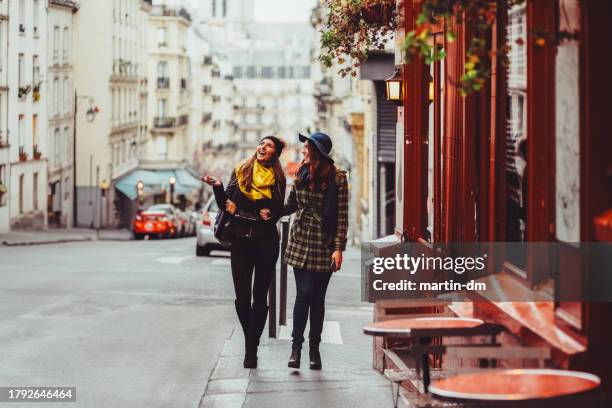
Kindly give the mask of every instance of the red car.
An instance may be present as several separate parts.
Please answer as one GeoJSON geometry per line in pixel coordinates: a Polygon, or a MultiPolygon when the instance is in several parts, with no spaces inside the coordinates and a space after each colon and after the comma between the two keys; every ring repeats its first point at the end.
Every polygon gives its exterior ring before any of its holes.
{"type": "Polygon", "coordinates": [[[173,222],[168,216],[166,212],[162,210],[147,210],[139,213],[134,219],[132,225],[133,236],[136,241],[142,239],[146,236],[154,236],[162,238],[167,238],[175,236],[176,234],[175,226],[173,222]]]}

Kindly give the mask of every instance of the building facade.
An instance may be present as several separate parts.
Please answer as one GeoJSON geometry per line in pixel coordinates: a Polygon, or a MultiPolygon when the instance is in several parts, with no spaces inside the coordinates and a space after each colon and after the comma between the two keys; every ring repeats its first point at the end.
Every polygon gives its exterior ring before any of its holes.
{"type": "Polygon", "coordinates": [[[207,142],[203,155],[218,157],[237,162],[251,155],[260,138],[268,134],[275,134],[286,139],[289,144],[281,159],[286,163],[299,161],[299,145],[296,133],[311,131],[315,128],[315,105],[313,95],[314,90],[311,75],[310,48],[314,31],[308,23],[258,23],[254,21],[252,2],[245,0],[205,0],[199,2],[197,29],[209,44],[211,57],[219,72],[218,86],[213,84],[211,94],[216,99],[212,106],[218,106],[219,120],[211,119],[213,139],[207,142]],[[226,112],[224,98],[231,98],[232,109],[226,112]],[[233,88],[229,81],[230,77],[233,81],[233,88]]]}
{"type": "Polygon", "coordinates": [[[144,142],[141,108],[143,104],[142,81],[146,66],[144,48],[148,6],[152,1],[136,0],[119,1],[114,0],[111,5],[101,2],[84,2],[75,20],[75,32],[80,40],[76,42],[75,57],[78,61],[75,72],[76,90],[75,94],[76,112],[76,200],[77,208],[75,215],[77,225],[115,227],[121,223],[121,208],[114,186],[120,178],[137,167],[139,160],[139,148],[144,142]]]}
{"type": "Polygon", "coordinates": [[[4,21],[8,29],[7,84],[10,84],[7,97],[7,121],[9,150],[8,189],[9,222],[11,228],[45,228],[47,221],[46,207],[48,146],[47,139],[47,106],[48,84],[43,80],[47,65],[47,0],[19,0],[8,2],[8,21],[4,21]]]}
{"type": "Polygon", "coordinates": [[[47,133],[49,150],[48,159],[48,192],[47,207],[48,225],[55,227],[71,227],[73,220],[73,172],[74,158],[73,154],[74,116],[74,15],[78,10],[78,6],[75,2],[66,0],[49,0],[47,32],[47,54],[48,126],[47,133]]]}
{"type": "MultiPolygon", "coordinates": [[[[460,308],[453,309],[457,315],[478,317],[504,325],[508,332],[503,344],[547,346],[553,351],[550,366],[568,369],[581,369],[609,378],[611,358],[609,320],[611,303],[590,302],[583,290],[596,275],[589,273],[603,265],[573,258],[580,243],[610,241],[609,221],[603,220],[612,207],[612,186],[610,176],[612,143],[607,122],[612,113],[609,102],[611,60],[608,41],[601,33],[608,30],[612,7],[610,3],[569,0],[545,0],[514,4],[499,3],[487,46],[492,55],[511,46],[507,64],[493,59],[490,77],[481,91],[463,97],[455,83],[464,71],[470,30],[469,23],[432,26],[433,39],[444,46],[447,57],[428,66],[419,60],[404,65],[398,48],[398,67],[402,70],[404,91],[403,106],[398,109],[398,121],[395,234],[386,238],[399,240],[401,235],[415,242],[554,242],[558,250],[546,257],[536,257],[531,252],[519,257],[511,251],[495,252],[494,272],[499,279],[501,298],[514,299],[516,293],[529,293],[532,299],[551,299],[546,302],[501,302],[483,295],[470,296],[466,301],[475,300],[472,311],[460,308]],[[451,28],[457,35],[455,42],[447,42],[445,30],[451,28]],[[538,32],[556,33],[556,36],[537,37],[538,32]],[[570,296],[575,302],[562,301],[570,296]]],[[[418,1],[400,0],[398,6],[401,13],[399,32],[408,33],[416,27],[420,5],[418,1]]]]}
{"type": "Polygon", "coordinates": [[[8,37],[9,31],[8,2],[2,1],[0,4],[0,233],[7,232],[10,228],[10,217],[8,201],[10,193],[8,189],[10,181],[9,175],[10,163],[10,150],[8,128],[8,46],[9,42],[8,37]]]}
{"type": "Polygon", "coordinates": [[[187,52],[188,30],[192,20],[189,14],[182,6],[174,8],[161,4],[153,7],[149,20],[149,31],[148,38],[149,50],[147,70],[148,76],[148,124],[150,132],[147,148],[147,154],[142,161],[143,168],[159,169],[184,167],[190,160],[191,154],[189,139],[190,90],[191,69],[187,52]]]}

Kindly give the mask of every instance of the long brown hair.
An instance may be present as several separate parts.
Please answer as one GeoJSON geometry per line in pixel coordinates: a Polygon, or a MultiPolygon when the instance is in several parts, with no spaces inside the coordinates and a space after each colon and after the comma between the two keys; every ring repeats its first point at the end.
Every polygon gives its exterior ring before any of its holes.
{"type": "MultiPolygon", "coordinates": [[[[286,187],[286,178],[281,164],[277,154],[275,154],[271,164],[268,164],[268,167],[272,167],[275,178],[275,183],[273,187],[273,196],[276,196],[277,200],[284,200],[286,187]]],[[[257,160],[257,153],[255,152],[252,156],[243,163],[239,170],[242,174],[242,177],[245,183],[244,189],[250,192],[252,188],[253,174],[255,161],[257,160]]]]}
{"type": "MultiPolygon", "coordinates": [[[[304,159],[297,173],[299,175],[304,166],[308,166],[310,175],[308,187],[312,191],[326,191],[328,186],[328,181],[331,175],[337,171],[332,161],[323,156],[310,142],[306,146],[309,153],[309,163],[305,163],[304,159]]],[[[298,187],[301,187],[302,180],[300,180],[298,175],[295,182],[298,187]]]]}

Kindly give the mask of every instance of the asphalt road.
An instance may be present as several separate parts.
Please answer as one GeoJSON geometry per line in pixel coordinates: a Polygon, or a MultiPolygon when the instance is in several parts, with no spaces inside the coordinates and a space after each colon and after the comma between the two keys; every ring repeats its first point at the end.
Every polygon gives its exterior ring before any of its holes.
{"type": "MultiPolygon", "coordinates": [[[[232,285],[227,252],[214,257],[198,258],[194,256],[195,238],[175,240],[131,241],[126,242],[104,241],[0,248],[0,386],[77,386],[77,403],[33,404],[37,407],[49,406],[56,407],[196,407],[202,394],[208,377],[227,339],[235,326],[232,285]]],[[[359,271],[344,268],[333,281],[328,292],[328,307],[344,309],[363,307],[359,300],[359,271]]],[[[290,274],[288,299],[292,300],[294,283],[290,274]]],[[[0,403],[1,407],[26,407],[24,403],[6,404],[0,403]]]]}

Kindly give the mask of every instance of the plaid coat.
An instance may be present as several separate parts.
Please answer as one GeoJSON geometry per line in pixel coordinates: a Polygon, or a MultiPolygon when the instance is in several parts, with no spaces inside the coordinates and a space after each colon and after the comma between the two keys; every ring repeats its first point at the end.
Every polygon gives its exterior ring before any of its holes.
{"type": "Polygon", "coordinates": [[[346,250],[348,226],[348,183],[345,171],[336,170],[336,180],[338,192],[337,223],[337,228],[334,236],[326,236],[322,229],[322,217],[324,201],[324,193],[311,191],[305,187],[298,188],[294,185],[289,195],[285,208],[285,214],[296,212],[290,232],[289,239],[284,257],[284,262],[295,267],[317,272],[332,272],[331,263],[331,256],[334,250],[346,250]]]}

